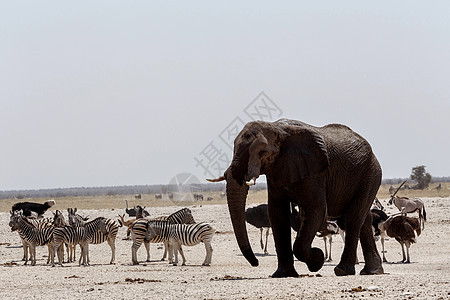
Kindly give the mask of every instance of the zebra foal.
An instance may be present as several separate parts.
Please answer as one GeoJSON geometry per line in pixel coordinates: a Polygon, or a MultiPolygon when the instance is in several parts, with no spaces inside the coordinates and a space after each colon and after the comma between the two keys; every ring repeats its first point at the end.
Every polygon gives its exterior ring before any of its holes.
{"type": "MultiPolygon", "coordinates": [[[[85,226],[76,227],[66,226],[54,228],[53,234],[54,246],[53,254],[51,259],[53,268],[55,266],[54,259],[54,254],[64,243],[70,245],[74,245],[79,244],[81,249],[81,254],[79,260],[79,265],[81,265],[81,261],[83,261],[83,265],[89,265],[89,251],[88,246],[89,244],[95,236],[96,233],[100,232],[106,235],[107,231],[106,224],[106,219],[102,217],[97,218],[83,225],[85,226]]],[[[63,266],[61,256],[58,250],[58,261],[61,266],[63,266]]]]}
{"type": "Polygon", "coordinates": [[[147,225],[146,238],[147,240],[160,239],[168,242],[169,247],[169,263],[173,263],[173,265],[178,265],[178,251],[183,259],[182,265],[185,265],[186,260],[181,246],[193,246],[203,242],[205,246],[206,256],[202,265],[207,266],[211,265],[212,254],[213,250],[211,244],[212,239],[216,230],[211,224],[202,222],[203,223],[191,224],[185,224],[155,223],[149,222],[147,225]],[[173,255],[175,255],[175,259],[173,262],[173,255]]]}

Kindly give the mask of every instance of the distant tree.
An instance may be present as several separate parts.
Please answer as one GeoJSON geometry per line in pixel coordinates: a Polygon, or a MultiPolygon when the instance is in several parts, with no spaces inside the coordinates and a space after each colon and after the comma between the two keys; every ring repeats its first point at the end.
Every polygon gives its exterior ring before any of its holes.
{"type": "Polygon", "coordinates": [[[421,165],[423,166],[417,166],[412,168],[412,172],[410,176],[410,179],[416,181],[417,183],[416,188],[419,189],[424,189],[428,187],[431,181],[432,177],[429,173],[426,172],[425,167],[425,166],[421,165]]]}

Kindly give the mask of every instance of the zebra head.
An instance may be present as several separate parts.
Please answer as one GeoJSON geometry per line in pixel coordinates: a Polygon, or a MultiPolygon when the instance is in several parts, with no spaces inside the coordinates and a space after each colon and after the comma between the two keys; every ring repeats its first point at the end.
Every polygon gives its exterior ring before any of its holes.
{"type": "Polygon", "coordinates": [[[99,223],[98,225],[98,229],[102,234],[107,235],[108,233],[108,231],[106,225],[106,220],[105,218],[101,218],[99,223]]]}
{"type": "Polygon", "coordinates": [[[194,224],[196,223],[192,214],[191,210],[189,208],[185,208],[183,209],[185,213],[183,218],[182,221],[183,224],[194,224]]]}
{"type": "Polygon", "coordinates": [[[53,226],[57,227],[61,227],[66,225],[66,222],[62,213],[60,210],[56,210],[54,214],[53,222],[53,226]]]}
{"type": "Polygon", "coordinates": [[[11,227],[11,231],[15,231],[19,229],[19,218],[21,215],[21,213],[17,211],[12,212],[11,210],[10,213],[10,219],[9,226],[11,227]]]}

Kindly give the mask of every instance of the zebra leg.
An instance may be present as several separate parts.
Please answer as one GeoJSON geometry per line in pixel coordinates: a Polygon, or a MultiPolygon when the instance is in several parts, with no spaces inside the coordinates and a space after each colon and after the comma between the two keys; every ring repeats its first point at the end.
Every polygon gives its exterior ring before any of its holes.
{"type": "Polygon", "coordinates": [[[86,262],[85,266],[90,266],[89,251],[89,243],[86,243],[84,249],[85,247],[84,251],[85,251],[86,262]]]}
{"type": "Polygon", "coordinates": [[[53,255],[53,245],[49,244],[47,244],[48,249],[48,253],[47,266],[50,263],[51,259],[51,258],[53,255]]]}
{"type": "Polygon", "coordinates": [[[168,259],[169,264],[173,264],[173,256],[174,246],[171,244],[173,243],[167,242],[168,259]]]}
{"type": "Polygon", "coordinates": [[[183,250],[182,251],[182,247],[180,243],[178,245],[178,252],[179,252],[181,256],[183,261],[182,262],[182,266],[185,266],[186,265],[186,261],[183,250]]]}
{"type": "Polygon", "coordinates": [[[138,260],[137,259],[137,251],[139,248],[142,242],[142,240],[135,238],[133,238],[133,244],[131,248],[132,252],[132,264],[135,265],[139,264],[138,260]]]}
{"type": "Polygon", "coordinates": [[[28,244],[25,240],[21,238],[24,254],[23,255],[22,261],[23,261],[27,262],[28,260],[28,244]]]}
{"type": "Polygon", "coordinates": [[[66,250],[67,259],[67,263],[71,262],[70,261],[70,245],[66,243],[65,242],[65,246],[64,246],[66,250]]]}
{"type": "Polygon", "coordinates": [[[174,253],[175,257],[175,259],[173,263],[173,266],[177,266],[178,262],[178,254],[179,250],[181,247],[182,246],[175,242],[173,242],[171,248],[172,246],[172,252],[174,253]]]}
{"type": "Polygon", "coordinates": [[[80,244],[81,253],[80,255],[79,262],[79,266],[81,266],[81,262],[83,259],[83,264],[85,263],[84,250],[84,245],[82,244],[80,244]]]}
{"type": "Polygon", "coordinates": [[[206,256],[204,261],[202,265],[205,266],[210,266],[212,258],[212,255],[213,249],[211,245],[211,241],[209,240],[205,240],[204,243],[206,252],[206,256]]]}
{"type": "Polygon", "coordinates": [[[31,255],[30,261],[31,259],[31,265],[34,266],[36,265],[36,245],[32,243],[30,243],[29,246],[31,250],[30,253],[31,251],[30,257],[31,255]]]}
{"type": "Polygon", "coordinates": [[[164,261],[167,256],[168,250],[168,242],[166,241],[164,241],[164,253],[162,258],[161,261],[164,261]]]}
{"type": "Polygon", "coordinates": [[[112,252],[112,256],[111,259],[110,264],[114,264],[115,260],[115,239],[111,239],[113,238],[107,240],[107,241],[110,247],[112,252]]]}
{"type": "Polygon", "coordinates": [[[146,262],[150,262],[150,242],[145,242],[144,240],[144,245],[146,249],[147,255],[147,257],[146,262]]]}

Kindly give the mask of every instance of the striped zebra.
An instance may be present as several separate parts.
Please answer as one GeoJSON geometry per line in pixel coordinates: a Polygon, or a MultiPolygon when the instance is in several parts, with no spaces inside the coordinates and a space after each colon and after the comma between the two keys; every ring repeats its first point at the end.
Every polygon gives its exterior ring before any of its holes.
{"type": "MultiPolygon", "coordinates": [[[[48,223],[41,222],[36,225],[32,223],[35,221],[29,220],[20,213],[18,212],[11,212],[11,216],[10,220],[9,225],[12,231],[18,231],[20,236],[26,243],[29,248],[31,264],[32,266],[36,265],[36,246],[42,246],[47,245],[48,247],[49,258],[53,255],[53,233],[54,227],[48,223]]],[[[27,259],[24,264],[27,265],[27,259]]],[[[47,263],[49,263],[49,259],[48,259],[47,263]]]]}
{"type": "MultiPolygon", "coordinates": [[[[107,241],[111,249],[112,253],[110,264],[113,264],[115,261],[115,242],[117,235],[119,227],[123,227],[120,223],[115,220],[109,218],[105,218],[106,233],[99,231],[96,232],[91,240],[90,239],[90,244],[100,244],[107,241]]],[[[85,226],[88,222],[82,217],[76,213],[76,208],[72,210],[68,209],[69,215],[69,222],[70,226],[77,228],[77,227],[81,227],[85,226]]]]}
{"type": "MultiPolygon", "coordinates": [[[[53,255],[64,243],[68,244],[73,245],[79,244],[81,249],[81,254],[79,260],[79,265],[81,265],[81,261],[83,261],[83,265],[89,265],[89,245],[95,237],[96,233],[100,232],[107,236],[107,229],[106,224],[107,218],[99,217],[89,222],[87,222],[82,226],[77,227],[67,226],[59,227],[55,227],[53,232],[54,246],[53,255]]],[[[58,263],[63,267],[60,252],[58,252],[58,263]]],[[[54,261],[54,254],[51,259],[53,268],[55,266],[54,261]]]]}
{"type": "MultiPolygon", "coordinates": [[[[36,227],[50,227],[53,222],[53,218],[38,218],[40,219],[34,218],[26,217],[28,221],[36,227]]],[[[29,244],[24,238],[23,233],[19,230],[18,232],[21,239],[22,244],[23,248],[23,256],[22,261],[26,261],[25,262],[26,265],[29,259],[28,253],[30,253],[30,258],[31,256],[31,247],[30,249],[29,244]]],[[[13,214],[11,211],[11,216],[10,221],[13,215],[13,214]]],[[[50,262],[48,259],[47,264],[50,262]]]]}
{"type": "MultiPolygon", "coordinates": [[[[53,221],[52,223],[54,227],[59,227],[70,226],[69,222],[65,220],[64,216],[60,210],[56,210],[53,217],[53,221]]],[[[75,258],[76,249],[76,245],[71,245],[66,243],[65,246],[66,246],[67,256],[67,262],[71,262],[75,261],[76,257],[75,258]]]]}
{"type": "Polygon", "coordinates": [[[165,245],[165,251],[162,260],[164,260],[167,255],[168,249],[168,244],[163,240],[159,240],[158,238],[149,240],[145,238],[147,230],[147,225],[149,222],[156,223],[160,222],[164,223],[179,224],[183,223],[188,224],[194,224],[195,221],[189,208],[184,208],[168,216],[164,216],[152,219],[144,218],[139,219],[134,222],[131,228],[131,234],[133,242],[132,249],[132,264],[138,264],[137,257],[137,251],[143,242],[146,249],[147,257],[146,261],[150,263],[150,243],[161,243],[162,241],[165,245]]]}
{"type": "Polygon", "coordinates": [[[173,263],[174,266],[178,264],[178,251],[183,259],[182,265],[185,265],[186,260],[181,245],[189,246],[193,246],[203,242],[206,250],[206,256],[202,265],[207,266],[211,265],[212,254],[213,250],[211,244],[212,239],[216,230],[211,224],[202,222],[203,223],[192,224],[188,225],[184,224],[154,223],[148,223],[147,226],[146,239],[161,239],[168,242],[169,246],[169,263],[173,263]],[[173,254],[175,254],[175,261],[173,261],[173,254]]]}

